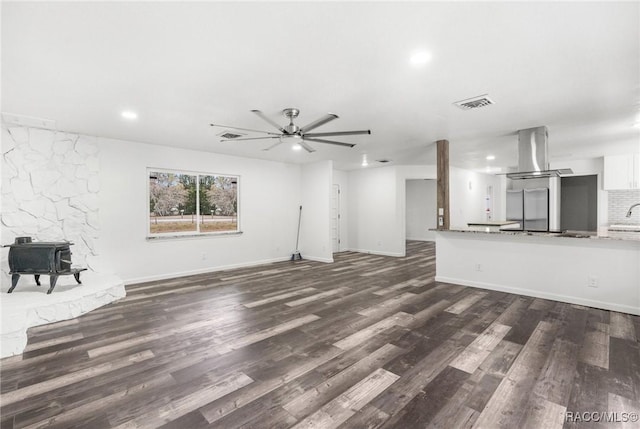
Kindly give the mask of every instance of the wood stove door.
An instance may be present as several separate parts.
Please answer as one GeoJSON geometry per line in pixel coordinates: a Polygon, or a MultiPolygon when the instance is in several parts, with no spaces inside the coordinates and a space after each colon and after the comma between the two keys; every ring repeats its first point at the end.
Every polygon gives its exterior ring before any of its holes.
{"type": "Polygon", "coordinates": [[[70,271],[71,267],[71,252],[69,248],[57,249],[55,258],[56,262],[56,272],[66,272],[70,271]]]}

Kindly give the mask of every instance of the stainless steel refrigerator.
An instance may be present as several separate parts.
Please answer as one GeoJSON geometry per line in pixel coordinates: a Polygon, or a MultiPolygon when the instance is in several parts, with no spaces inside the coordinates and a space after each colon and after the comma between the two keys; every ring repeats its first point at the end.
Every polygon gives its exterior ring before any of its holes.
{"type": "Polygon", "coordinates": [[[548,188],[533,188],[535,189],[513,190],[507,190],[506,207],[506,219],[510,221],[516,221],[520,224],[520,228],[509,228],[512,229],[530,231],[549,231],[549,192],[548,188]]]}

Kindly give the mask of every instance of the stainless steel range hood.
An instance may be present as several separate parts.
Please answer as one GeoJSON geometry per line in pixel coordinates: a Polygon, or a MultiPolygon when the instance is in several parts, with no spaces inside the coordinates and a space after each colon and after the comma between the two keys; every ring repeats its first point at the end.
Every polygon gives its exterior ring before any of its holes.
{"type": "Polygon", "coordinates": [[[560,169],[550,170],[548,159],[548,131],[546,126],[541,126],[518,131],[518,168],[517,172],[505,174],[509,179],[530,179],[539,178],[558,177],[562,175],[573,173],[571,169],[560,169]]]}

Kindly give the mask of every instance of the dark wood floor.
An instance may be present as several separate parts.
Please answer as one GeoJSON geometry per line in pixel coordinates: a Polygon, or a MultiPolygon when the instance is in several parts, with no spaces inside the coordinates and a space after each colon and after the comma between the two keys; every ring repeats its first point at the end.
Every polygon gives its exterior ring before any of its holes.
{"type": "Polygon", "coordinates": [[[273,428],[287,427],[402,428],[436,427],[535,428],[571,427],[639,427],[632,423],[579,423],[565,421],[565,413],[612,412],[620,420],[640,410],[640,317],[544,300],[435,282],[435,250],[431,243],[408,242],[407,258],[396,258],[346,252],[337,254],[335,264],[296,261],[129,286],[126,299],[75,319],[30,329],[25,355],[1,360],[1,428],[78,427],[96,428],[161,427],[171,428],[232,427],[273,428]]]}

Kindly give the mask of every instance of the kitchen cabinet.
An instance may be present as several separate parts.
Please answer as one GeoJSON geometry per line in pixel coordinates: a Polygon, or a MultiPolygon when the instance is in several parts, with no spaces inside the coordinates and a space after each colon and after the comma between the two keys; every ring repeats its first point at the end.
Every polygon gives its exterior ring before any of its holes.
{"type": "Polygon", "coordinates": [[[604,184],[603,186],[605,190],[636,189],[640,189],[640,154],[631,154],[627,155],[604,156],[604,184]]]}

